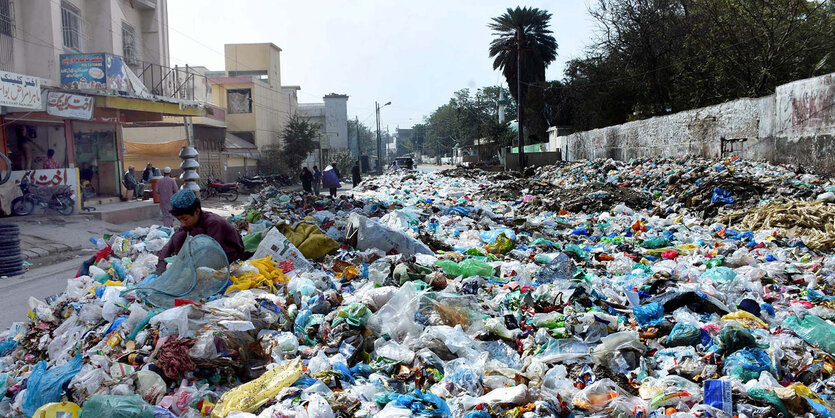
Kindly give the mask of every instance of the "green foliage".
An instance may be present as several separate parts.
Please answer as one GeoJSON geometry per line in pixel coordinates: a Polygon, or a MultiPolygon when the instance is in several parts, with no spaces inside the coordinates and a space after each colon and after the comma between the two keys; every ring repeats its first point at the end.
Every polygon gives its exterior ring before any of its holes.
{"type": "MultiPolygon", "coordinates": [[[[509,8],[501,16],[493,18],[488,26],[493,32],[494,38],[490,44],[489,55],[494,59],[492,68],[501,70],[508,84],[510,93],[516,102],[520,103],[520,96],[517,90],[517,45],[519,41],[516,34],[521,34],[522,59],[521,68],[521,97],[524,105],[523,126],[540,141],[544,139],[549,125],[547,116],[544,112],[546,107],[540,93],[535,91],[531,101],[528,98],[530,90],[542,90],[535,84],[545,82],[545,68],[556,59],[558,45],[549,28],[551,14],[544,10],[526,7],[522,8],[517,6],[515,9],[509,8]]],[[[512,113],[508,112],[508,119],[516,119],[517,115],[515,107],[512,113]]]]}
{"type": "MultiPolygon", "coordinates": [[[[508,98],[508,90],[501,87],[492,86],[478,89],[474,94],[467,88],[455,92],[449,102],[439,107],[426,118],[424,122],[412,126],[412,145],[415,150],[422,150],[422,154],[427,156],[450,155],[456,143],[462,146],[489,143],[497,147],[506,146],[513,137],[507,122],[498,123],[498,102],[502,90],[508,98]]],[[[507,105],[507,119],[512,119],[516,108],[512,102],[507,105]]]]}
{"type": "MultiPolygon", "coordinates": [[[[372,155],[376,156],[376,132],[361,122],[359,122],[359,127],[360,147],[361,155],[372,155]]],[[[355,120],[348,120],[347,124],[348,134],[351,146],[354,147],[357,135],[357,128],[358,122],[355,120]]]]}
{"type": "Polygon", "coordinates": [[[351,170],[356,160],[348,151],[337,151],[329,153],[330,164],[336,167],[343,179],[347,179],[350,178],[351,170]]]}
{"type": "Polygon", "coordinates": [[[280,173],[286,175],[297,176],[302,164],[309,154],[317,149],[314,139],[318,136],[319,125],[302,119],[297,115],[293,115],[289,119],[285,128],[281,135],[283,141],[281,145],[269,145],[262,152],[262,157],[259,165],[261,170],[271,173],[280,173]]]}
{"type": "Polygon", "coordinates": [[[320,127],[318,124],[312,123],[295,114],[289,118],[287,125],[282,133],[283,144],[281,148],[282,158],[289,172],[294,173],[299,171],[302,163],[310,153],[318,149],[313,139],[317,138],[320,127]]]}
{"type": "MultiPolygon", "coordinates": [[[[597,0],[591,11],[600,37],[584,58],[571,61],[566,68],[563,93],[558,99],[570,123],[579,131],[715,104],[742,97],[757,97],[773,93],[776,86],[795,80],[835,71],[835,5],[832,0],[813,1],[805,0],[597,0]]],[[[548,102],[552,108],[558,103],[548,102]]]]}

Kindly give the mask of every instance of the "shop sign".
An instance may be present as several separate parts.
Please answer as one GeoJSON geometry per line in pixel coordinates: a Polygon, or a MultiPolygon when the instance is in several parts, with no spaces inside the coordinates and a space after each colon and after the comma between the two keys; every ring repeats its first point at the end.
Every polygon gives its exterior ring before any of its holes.
{"type": "Polygon", "coordinates": [[[49,92],[47,98],[47,113],[54,116],[78,119],[87,120],[92,119],[94,104],[94,97],[60,92],[49,92]]]}
{"type": "Polygon", "coordinates": [[[5,106],[38,110],[43,109],[39,79],[35,77],[0,71],[0,106],[5,106]]]}
{"type": "Polygon", "coordinates": [[[103,53],[95,53],[91,54],[60,54],[60,70],[62,87],[67,89],[128,91],[129,83],[121,57],[103,53]]]}

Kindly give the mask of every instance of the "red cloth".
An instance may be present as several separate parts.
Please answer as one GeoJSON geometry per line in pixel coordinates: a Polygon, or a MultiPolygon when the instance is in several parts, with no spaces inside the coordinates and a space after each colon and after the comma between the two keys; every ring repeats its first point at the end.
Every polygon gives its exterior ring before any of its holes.
{"type": "Polygon", "coordinates": [[[190,348],[195,344],[195,340],[190,338],[185,338],[171,337],[163,342],[156,355],[156,365],[161,368],[168,379],[176,379],[182,376],[185,372],[194,370],[195,366],[189,355],[190,348]]]}

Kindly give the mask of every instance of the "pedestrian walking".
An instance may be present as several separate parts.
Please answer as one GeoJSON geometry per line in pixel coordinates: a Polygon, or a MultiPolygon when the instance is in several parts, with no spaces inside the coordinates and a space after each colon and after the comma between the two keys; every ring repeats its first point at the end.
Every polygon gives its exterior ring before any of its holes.
{"type": "Polygon", "coordinates": [[[167,227],[173,227],[174,215],[170,212],[172,208],[171,201],[172,196],[177,193],[178,187],[175,180],[171,176],[171,167],[165,167],[163,171],[164,176],[156,184],[157,192],[160,202],[159,204],[163,214],[163,224],[167,227]]]}
{"type": "Polygon", "coordinates": [[[303,167],[300,176],[302,183],[303,189],[305,193],[312,193],[312,189],[313,175],[307,167],[303,167]]]}
{"type": "Polygon", "coordinates": [[[323,186],[329,189],[331,199],[332,198],[336,198],[337,190],[340,186],[339,179],[339,174],[338,169],[331,165],[328,165],[323,172],[322,177],[322,182],[323,186]]]}
{"type": "Polygon", "coordinates": [[[355,188],[361,181],[360,168],[359,161],[358,162],[357,160],[352,168],[352,179],[353,187],[355,188]]]}
{"type": "Polygon", "coordinates": [[[318,166],[314,166],[313,169],[313,190],[315,195],[318,196],[320,191],[320,187],[322,175],[322,173],[319,169],[318,166]]]}

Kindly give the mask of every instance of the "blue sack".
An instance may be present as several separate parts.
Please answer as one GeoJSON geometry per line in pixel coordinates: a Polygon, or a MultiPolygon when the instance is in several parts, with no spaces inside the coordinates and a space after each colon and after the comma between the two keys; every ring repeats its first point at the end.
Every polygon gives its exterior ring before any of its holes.
{"type": "Polygon", "coordinates": [[[82,368],[82,357],[80,353],[62,366],[58,366],[47,369],[47,361],[39,361],[28,378],[26,395],[22,405],[23,412],[28,417],[32,417],[38,409],[45,404],[60,401],[64,384],[70,381],[82,368]]]}

